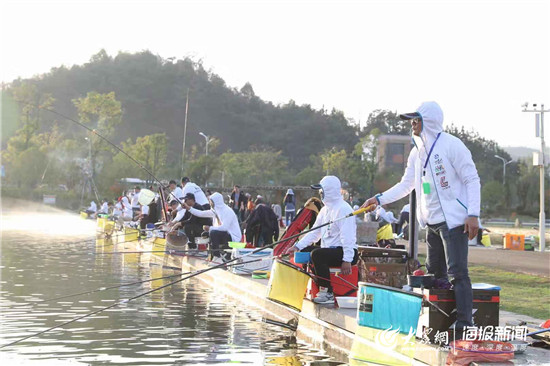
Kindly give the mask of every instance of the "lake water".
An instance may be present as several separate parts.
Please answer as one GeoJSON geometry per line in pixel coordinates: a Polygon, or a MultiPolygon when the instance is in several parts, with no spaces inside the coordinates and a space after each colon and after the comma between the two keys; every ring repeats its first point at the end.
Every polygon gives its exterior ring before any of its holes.
{"type": "MultiPolygon", "coordinates": [[[[0,361],[2,365],[122,364],[126,365],[189,364],[197,365],[226,364],[330,365],[339,363],[332,361],[330,356],[295,338],[291,331],[263,323],[261,311],[243,307],[235,300],[201,284],[199,280],[191,279],[152,293],[122,306],[113,308],[93,316],[0,350],[0,361]]],[[[64,295],[130,282],[179,273],[139,261],[138,255],[96,255],[95,222],[80,219],[77,215],[35,207],[25,212],[4,205],[1,221],[2,228],[0,275],[0,345],[8,343],[138,294],[161,286],[171,280],[161,280],[50,302],[21,305],[64,295]]],[[[17,208],[27,208],[26,204],[17,208]]]]}

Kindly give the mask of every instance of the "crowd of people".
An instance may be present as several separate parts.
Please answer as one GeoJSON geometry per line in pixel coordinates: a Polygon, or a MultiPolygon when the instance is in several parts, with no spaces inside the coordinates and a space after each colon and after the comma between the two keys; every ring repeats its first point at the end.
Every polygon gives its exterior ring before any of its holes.
{"type": "MultiPolygon", "coordinates": [[[[450,274],[457,299],[457,315],[456,330],[460,332],[463,327],[472,325],[472,292],[467,263],[468,241],[479,234],[480,186],[478,174],[469,151],[459,139],[442,131],[443,113],[436,102],[425,102],[414,112],[399,116],[411,124],[414,147],[409,155],[405,172],[401,181],[386,191],[366,200],[362,207],[374,212],[372,217],[384,227],[390,227],[389,232],[403,233],[404,224],[409,221],[410,205],[403,206],[398,219],[384,206],[405,197],[414,190],[418,204],[417,217],[421,227],[427,228],[427,271],[444,282],[450,274]]],[[[280,226],[289,226],[296,214],[297,204],[293,189],[288,189],[281,205],[269,205],[261,195],[254,199],[235,185],[226,203],[221,193],[205,191],[185,176],[180,183],[169,181],[170,192],[166,192],[168,230],[172,232],[182,230],[188,238],[190,248],[195,247],[195,237],[209,236],[212,263],[217,264],[224,262],[224,250],[229,242],[246,240],[257,246],[267,245],[278,239],[280,226]]],[[[339,266],[343,275],[348,275],[358,259],[358,247],[356,241],[356,220],[349,215],[355,210],[342,197],[340,178],[333,176],[327,176],[311,188],[318,191],[324,205],[319,212],[313,227],[322,227],[305,235],[285,252],[289,254],[299,251],[311,251],[311,258],[320,291],[314,301],[318,303],[328,303],[334,300],[330,281],[329,266],[339,266]]],[[[120,221],[138,220],[142,229],[159,218],[158,198],[146,206],[140,203],[140,190],[137,186],[132,193],[119,198],[112,209],[112,215],[120,221]]],[[[92,214],[110,212],[110,203],[105,200],[99,209],[93,201],[86,211],[92,214]]]]}

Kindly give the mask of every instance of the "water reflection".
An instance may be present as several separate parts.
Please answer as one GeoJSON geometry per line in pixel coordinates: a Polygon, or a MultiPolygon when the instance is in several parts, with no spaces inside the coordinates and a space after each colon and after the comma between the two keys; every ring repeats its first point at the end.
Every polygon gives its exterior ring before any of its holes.
{"type": "MultiPolygon", "coordinates": [[[[233,299],[202,285],[198,279],[190,279],[160,290],[123,306],[113,308],[91,317],[0,351],[1,364],[53,364],[69,363],[142,365],[147,364],[216,364],[233,363],[291,365],[313,364],[330,359],[327,355],[296,339],[291,331],[263,323],[261,311],[247,308],[233,299]]],[[[37,218],[30,214],[17,215],[4,212],[2,218],[1,264],[0,269],[1,345],[114,303],[158,287],[176,279],[158,280],[49,303],[36,303],[30,306],[15,306],[68,294],[179,273],[156,265],[150,265],[143,254],[94,255],[116,251],[116,246],[108,240],[96,241],[92,238],[95,232],[95,224],[63,213],[42,213],[41,219],[48,223],[35,230],[25,230],[37,218]]]]}

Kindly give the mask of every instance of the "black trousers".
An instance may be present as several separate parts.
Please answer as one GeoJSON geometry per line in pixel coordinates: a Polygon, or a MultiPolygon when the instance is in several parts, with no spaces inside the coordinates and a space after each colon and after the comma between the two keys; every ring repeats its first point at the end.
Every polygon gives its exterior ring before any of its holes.
{"type": "Polygon", "coordinates": [[[186,235],[189,241],[188,242],[188,247],[191,249],[197,249],[196,245],[195,240],[196,237],[200,237],[203,231],[202,225],[201,224],[193,223],[186,223],[183,228],[186,235]]]}
{"type": "MultiPolygon", "coordinates": [[[[332,292],[332,287],[330,281],[330,267],[339,267],[342,265],[343,253],[343,247],[329,248],[322,248],[315,246],[309,246],[300,251],[305,252],[311,252],[311,260],[314,266],[313,270],[315,275],[319,277],[315,279],[318,286],[328,288],[328,292],[332,292]]],[[[351,263],[354,266],[357,262],[359,257],[357,249],[354,249],[354,257],[351,263]]]]}
{"type": "Polygon", "coordinates": [[[211,248],[211,253],[212,257],[222,257],[223,251],[221,250],[229,247],[228,244],[229,241],[232,241],[230,234],[226,231],[210,230],[209,234],[211,245],[210,250],[211,248]]]}

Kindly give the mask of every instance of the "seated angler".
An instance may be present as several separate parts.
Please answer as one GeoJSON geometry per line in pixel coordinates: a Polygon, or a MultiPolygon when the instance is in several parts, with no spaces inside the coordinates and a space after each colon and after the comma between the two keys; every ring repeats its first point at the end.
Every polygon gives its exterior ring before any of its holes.
{"type": "Polygon", "coordinates": [[[109,213],[109,202],[105,197],[103,200],[102,207],[101,205],[99,212],[98,210],[98,214],[104,214],[108,215],[109,213]]]}
{"type": "Polygon", "coordinates": [[[152,220],[148,219],[150,218],[150,209],[149,205],[142,205],[140,204],[141,207],[140,212],[138,216],[138,219],[142,235],[145,234],[146,225],[152,220]]]}
{"type": "MultiPolygon", "coordinates": [[[[190,249],[196,249],[197,247],[195,242],[195,238],[200,237],[203,231],[203,226],[210,226],[212,223],[212,219],[210,218],[199,217],[194,215],[188,211],[184,210],[186,213],[181,221],[185,233],[189,241],[188,245],[190,249]]],[[[195,197],[192,193],[187,193],[184,199],[184,203],[188,206],[200,211],[204,211],[204,207],[196,202],[195,197]]]]}
{"type": "Polygon", "coordinates": [[[90,206],[84,211],[92,218],[94,218],[96,214],[97,210],[97,205],[93,199],[90,203],[90,206]]]}
{"type": "MultiPolygon", "coordinates": [[[[358,262],[358,253],[356,241],[356,221],[354,217],[350,217],[306,234],[301,240],[287,250],[288,255],[297,251],[310,252],[315,275],[319,277],[315,280],[321,289],[313,301],[318,304],[333,303],[334,297],[330,281],[330,267],[341,267],[341,274],[346,275],[351,274],[353,265],[358,262]],[[321,247],[312,246],[321,239],[321,247]]],[[[340,180],[334,176],[325,176],[318,184],[312,185],[312,189],[319,189],[322,201],[326,205],[320,210],[313,227],[315,227],[343,217],[353,212],[352,208],[342,197],[340,180]]]]}
{"type": "Polygon", "coordinates": [[[242,235],[237,216],[233,210],[223,202],[223,196],[219,193],[215,192],[210,196],[211,208],[210,210],[201,211],[184,203],[183,207],[195,216],[205,218],[213,218],[213,226],[203,226],[204,230],[209,232],[212,254],[212,260],[213,264],[219,264],[223,263],[222,255],[223,251],[221,249],[228,247],[228,242],[232,241],[239,242],[242,235]]]}

